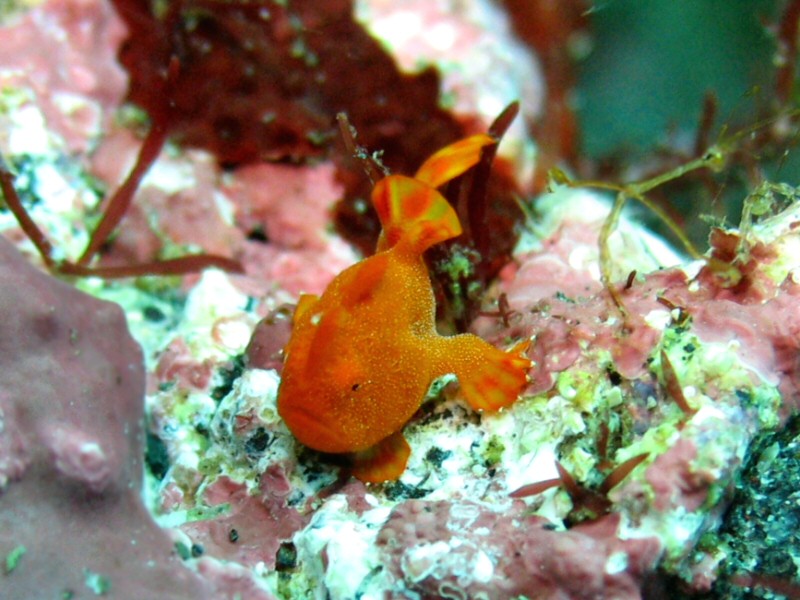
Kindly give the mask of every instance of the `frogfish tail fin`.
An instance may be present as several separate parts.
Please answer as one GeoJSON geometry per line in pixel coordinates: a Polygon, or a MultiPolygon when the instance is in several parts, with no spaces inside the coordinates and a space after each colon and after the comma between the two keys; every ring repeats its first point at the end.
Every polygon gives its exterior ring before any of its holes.
{"type": "Polygon", "coordinates": [[[457,215],[445,198],[435,189],[429,185],[416,179],[400,175],[391,175],[379,181],[375,186],[372,193],[372,200],[382,225],[383,231],[378,247],[378,251],[393,247],[401,240],[409,244],[414,251],[420,253],[433,245],[460,235],[462,231],[457,215]]]}
{"type": "Polygon", "coordinates": [[[415,179],[436,188],[462,174],[480,161],[481,152],[484,147],[498,144],[497,140],[486,134],[478,134],[463,139],[440,149],[425,161],[415,174],[415,179]]]}

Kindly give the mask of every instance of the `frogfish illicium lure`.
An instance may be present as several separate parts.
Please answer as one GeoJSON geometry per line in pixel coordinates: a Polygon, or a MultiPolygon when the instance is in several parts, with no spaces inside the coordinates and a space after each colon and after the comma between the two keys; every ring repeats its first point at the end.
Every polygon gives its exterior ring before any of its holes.
{"type": "Polygon", "coordinates": [[[333,280],[321,297],[302,294],[294,311],[292,336],[285,350],[285,361],[278,396],[278,412],[300,443],[322,452],[348,455],[354,476],[368,483],[398,479],[405,468],[411,451],[401,431],[425,398],[432,380],[448,373],[457,375],[463,397],[476,410],[494,411],[513,403],[526,385],[530,360],[524,356],[527,340],[505,353],[473,334],[438,335],[435,324],[435,299],[422,253],[431,246],[459,235],[462,230],[456,213],[437,188],[477,164],[482,148],[497,143],[489,135],[475,135],[441,149],[427,160],[413,177],[390,175],[377,182],[371,197],[383,228],[375,254],[346,269],[333,280]]]}

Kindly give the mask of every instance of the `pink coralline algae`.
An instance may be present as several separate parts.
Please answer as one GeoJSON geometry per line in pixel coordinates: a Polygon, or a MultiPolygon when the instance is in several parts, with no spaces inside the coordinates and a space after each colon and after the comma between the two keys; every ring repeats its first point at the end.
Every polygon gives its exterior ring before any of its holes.
{"type": "MultiPolygon", "coordinates": [[[[703,342],[737,343],[738,354],[758,375],[771,384],[778,384],[788,408],[796,406],[796,392],[800,387],[800,365],[795,358],[800,347],[800,284],[795,271],[789,271],[781,281],[772,281],[766,274],[777,258],[774,250],[757,241],[744,240],[745,247],[751,246],[754,256],[745,265],[737,265],[743,280],[736,286],[729,286],[722,275],[708,264],[693,278],[681,267],[653,271],[633,278],[630,287],[620,291],[628,316],[622,315],[590,269],[596,258],[600,221],[588,222],[582,217],[568,217],[543,243],[543,248],[518,256],[518,264],[505,269],[500,289],[506,296],[514,314],[512,335],[531,334],[536,336],[531,353],[536,365],[531,373],[532,391],[539,393],[553,388],[556,374],[574,366],[582,357],[590,360],[591,350],[607,349],[613,359],[612,368],[628,379],[640,377],[649,369],[647,360],[661,339],[663,323],[670,318],[670,311],[679,309],[690,319],[692,329],[703,342]]],[[[491,325],[484,319],[475,325],[483,335],[491,336],[491,325]]],[[[623,249],[614,264],[617,269],[632,251],[623,249]]],[[[721,244],[728,238],[718,231],[711,242],[721,244]]],[[[591,371],[591,364],[580,364],[591,371]]]]}
{"type": "MultiPolygon", "coordinates": [[[[504,293],[513,312],[511,335],[536,335],[530,354],[535,364],[530,373],[532,393],[541,393],[552,389],[557,374],[577,365],[582,367],[581,358],[587,358],[587,348],[605,348],[612,354],[615,369],[626,378],[640,377],[646,371],[646,360],[660,338],[660,331],[645,324],[641,317],[654,310],[667,314],[667,309],[657,301],[657,295],[663,287],[687,283],[687,278],[682,272],[654,273],[655,282],[640,284],[626,298],[632,318],[626,323],[603,289],[598,272],[598,236],[605,214],[597,200],[591,200],[581,192],[571,199],[563,198],[567,208],[555,209],[564,217],[541,239],[541,247],[518,255],[514,264],[508,265],[501,274],[500,290],[504,293]]],[[[614,266],[622,270],[629,254],[645,262],[629,267],[649,270],[659,267],[658,261],[642,258],[646,252],[628,248],[614,266]]],[[[474,325],[481,335],[492,336],[491,329],[501,324],[480,318],[474,325]]]]}
{"type": "Polygon", "coordinates": [[[654,496],[653,504],[656,509],[663,511],[674,505],[681,505],[689,511],[696,511],[707,498],[710,484],[714,481],[715,477],[710,473],[705,472],[701,469],[691,468],[697,457],[697,450],[693,443],[686,439],[680,439],[674,446],[658,457],[647,471],[646,478],[652,489],[654,496]]]}
{"type": "Polygon", "coordinates": [[[336,181],[336,171],[329,162],[305,167],[276,164],[257,164],[240,167],[227,180],[223,191],[231,200],[234,206],[237,224],[249,235],[243,250],[242,262],[250,275],[263,281],[280,281],[283,287],[294,294],[305,293],[321,293],[334,275],[356,261],[355,253],[340,239],[329,234],[332,207],[345,191],[336,181]]]}
{"type": "Polygon", "coordinates": [[[304,168],[289,165],[265,163],[246,166],[236,170],[226,185],[226,190],[237,210],[237,221],[245,231],[262,234],[267,240],[273,241],[285,248],[307,248],[317,252],[327,245],[323,235],[330,222],[333,204],[341,197],[343,190],[335,181],[335,169],[329,162],[304,168]]]}
{"type": "MultiPolygon", "coordinates": [[[[111,249],[102,256],[105,264],[134,264],[157,260],[165,237],[175,244],[196,246],[209,253],[229,256],[240,252],[244,235],[223,216],[219,206],[221,173],[212,156],[202,151],[186,151],[175,157],[164,151],[139,188],[135,201],[129,210],[111,249]],[[151,225],[158,222],[157,233],[151,225]]],[[[93,176],[110,183],[123,181],[134,162],[141,143],[133,132],[117,125],[108,129],[96,150],[92,153],[90,168],[93,176]]]]}
{"type": "MultiPolygon", "coordinates": [[[[722,297],[698,298],[691,310],[699,337],[705,341],[726,343],[736,339],[739,343],[739,355],[753,368],[754,372],[771,383],[776,383],[784,399],[787,412],[800,408],[800,310],[800,284],[789,275],[774,291],[770,297],[753,302],[741,297],[730,296],[727,289],[720,290],[722,297]]],[[[672,296],[679,302],[692,302],[692,296],[683,289],[672,296]]]]}
{"type": "Polygon", "coordinates": [[[178,384],[181,388],[189,390],[204,390],[208,388],[213,370],[213,364],[207,360],[196,360],[192,355],[185,341],[181,338],[175,338],[170,343],[160,354],[158,363],[152,377],[154,381],[148,387],[153,387],[155,383],[165,384],[169,382],[178,384]]]}
{"type": "Polygon", "coordinates": [[[577,526],[568,531],[554,531],[547,527],[547,521],[529,513],[520,502],[503,510],[465,501],[433,502],[410,500],[396,507],[378,535],[376,543],[396,581],[398,597],[412,597],[416,592],[426,598],[465,598],[501,600],[525,596],[530,598],[585,600],[611,597],[617,600],[639,600],[642,580],[654,566],[661,550],[660,543],[654,538],[622,540],[616,536],[620,517],[612,515],[588,525],[577,526]]]}
{"type": "Polygon", "coordinates": [[[63,138],[71,152],[85,152],[96,137],[110,125],[112,116],[106,107],[119,105],[124,96],[127,79],[124,71],[114,58],[113,48],[118,47],[126,35],[125,27],[108,2],[93,0],[51,0],[46,7],[36,7],[4,28],[0,48],[0,82],[4,88],[10,86],[30,89],[47,120],[49,129],[63,138]]]}
{"type": "Polygon", "coordinates": [[[225,503],[230,503],[230,510],[223,516],[213,520],[188,523],[180,528],[196,543],[200,544],[211,556],[232,561],[251,568],[262,562],[270,569],[275,569],[276,556],[282,543],[291,541],[293,535],[305,526],[310,516],[302,516],[296,509],[287,506],[287,499],[292,489],[279,465],[273,465],[262,475],[259,488],[255,494],[251,493],[245,485],[236,483],[225,477],[219,478],[206,489],[202,501],[211,507],[225,503]]]}
{"type": "Polygon", "coordinates": [[[0,556],[8,556],[20,546],[26,550],[13,571],[0,578],[3,598],[50,598],[88,595],[87,584],[110,590],[119,598],[211,598],[203,582],[180,564],[169,536],[156,525],[141,502],[144,374],[141,351],[127,332],[124,315],[117,305],[94,299],[34,269],[5,240],[0,239],[0,358],[0,506],[0,556]]]}

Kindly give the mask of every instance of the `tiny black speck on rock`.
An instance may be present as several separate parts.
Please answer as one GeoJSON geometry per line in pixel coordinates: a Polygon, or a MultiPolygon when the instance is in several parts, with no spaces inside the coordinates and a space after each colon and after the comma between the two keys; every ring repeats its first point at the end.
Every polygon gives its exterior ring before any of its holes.
{"type": "Polygon", "coordinates": [[[448,450],[444,450],[438,447],[431,447],[426,454],[426,460],[431,463],[438,468],[441,467],[443,461],[450,457],[452,454],[452,452],[448,450]]]}
{"type": "Polygon", "coordinates": [[[277,550],[275,567],[276,571],[284,571],[294,569],[297,563],[297,551],[295,545],[291,542],[283,542],[277,550]]]}
{"type": "Polygon", "coordinates": [[[163,321],[166,317],[164,313],[157,307],[152,305],[144,307],[143,311],[143,316],[147,321],[154,322],[158,322],[163,321]]]}
{"type": "Polygon", "coordinates": [[[245,444],[245,450],[248,455],[258,455],[264,452],[269,445],[271,440],[270,434],[262,427],[258,427],[245,444]]]}

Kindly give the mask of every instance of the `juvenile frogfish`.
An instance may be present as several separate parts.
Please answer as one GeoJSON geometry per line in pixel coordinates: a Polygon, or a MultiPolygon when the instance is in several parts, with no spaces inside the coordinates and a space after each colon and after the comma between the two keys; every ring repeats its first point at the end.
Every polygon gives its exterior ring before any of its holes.
{"type": "Polygon", "coordinates": [[[397,479],[405,469],[411,450],[401,431],[424,400],[432,380],[446,374],[456,374],[463,397],[476,410],[494,411],[513,403],[526,385],[530,361],[524,354],[530,341],[523,341],[506,353],[472,334],[438,335],[435,323],[435,300],[423,254],[431,246],[459,235],[462,230],[455,211],[436,188],[477,164],[483,147],[497,143],[487,135],[475,135],[443,148],[426,161],[413,177],[390,175],[377,182],[371,196],[383,229],[375,254],[341,272],[320,297],[301,294],[293,316],[293,332],[287,345],[277,403],[278,412],[299,442],[324,453],[348,454],[352,473],[364,482],[379,482],[397,479]]]}

